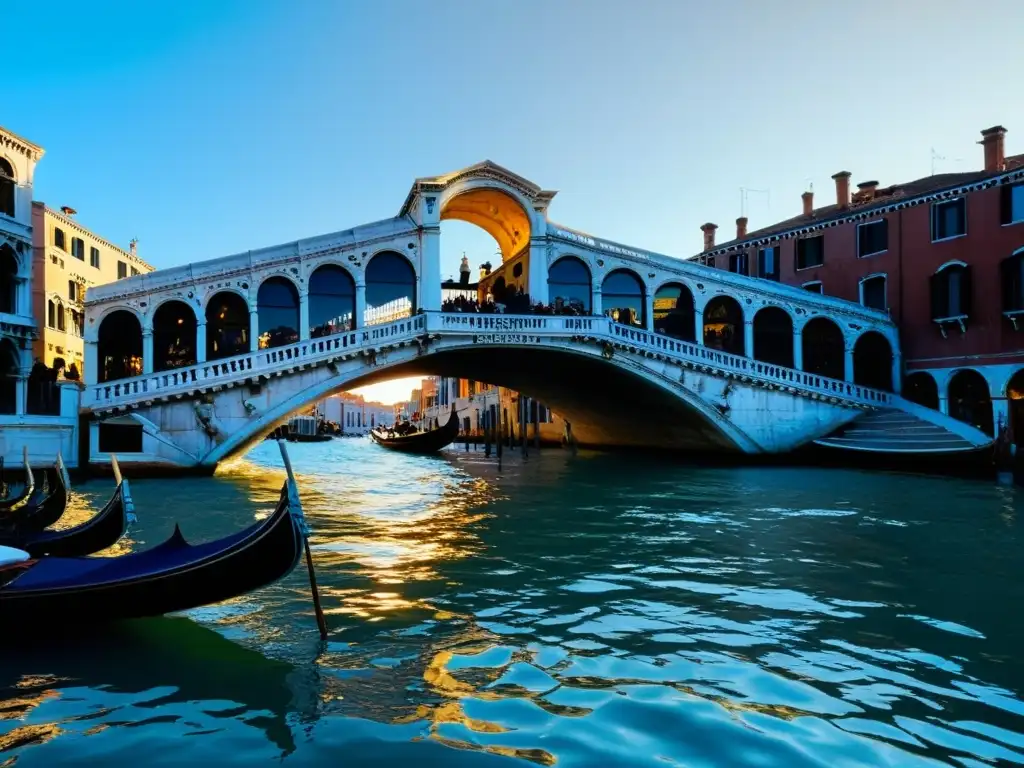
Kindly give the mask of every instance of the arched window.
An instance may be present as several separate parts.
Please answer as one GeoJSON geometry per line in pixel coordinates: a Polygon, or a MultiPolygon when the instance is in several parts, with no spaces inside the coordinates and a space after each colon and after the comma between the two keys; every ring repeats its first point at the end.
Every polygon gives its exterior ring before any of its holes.
{"type": "Polygon", "coordinates": [[[66,331],[66,313],[63,303],[58,301],[56,305],[56,327],[58,331],[66,331]]]}
{"type": "Polygon", "coordinates": [[[768,306],[759,310],[754,316],[753,325],[754,342],[753,357],[757,360],[771,364],[792,368],[794,360],[793,350],[794,342],[793,323],[790,314],[778,306],[768,306]]]}
{"type": "Polygon", "coordinates": [[[320,337],[351,330],[356,327],[356,292],[355,283],[348,271],[334,264],[324,264],[316,269],[310,276],[308,285],[309,295],[308,305],[310,334],[312,338],[320,337]]]}
{"type": "Polygon", "coordinates": [[[206,339],[207,349],[206,358],[209,362],[251,352],[250,329],[250,315],[247,302],[239,294],[225,290],[214,295],[207,304],[205,315],[207,323],[206,339]]]}
{"type": "Polygon", "coordinates": [[[295,285],[285,277],[270,277],[260,285],[257,296],[257,306],[259,321],[259,349],[284,346],[299,341],[300,321],[299,298],[295,285]]]}
{"type": "Polygon", "coordinates": [[[879,310],[884,312],[888,310],[887,295],[887,279],[885,274],[879,274],[867,277],[860,281],[860,303],[865,307],[879,310]]]}
{"type": "Polygon", "coordinates": [[[366,266],[366,314],[364,318],[364,325],[384,323],[411,316],[416,310],[416,274],[410,262],[400,254],[390,251],[376,254],[366,266]]]}
{"type": "Polygon", "coordinates": [[[963,369],[954,374],[948,385],[948,407],[949,415],[963,422],[974,426],[990,436],[994,434],[993,414],[991,398],[988,383],[982,375],[973,369],[963,369]]]}
{"type": "Polygon", "coordinates": [[[653,324],[655,332],[686,341],[695,342],[695,310],[692,292],[683,284],[671,283],[661,287],[656,291],[653,302],[653,324]]]}
{"type": "Polygon", "coordinates": [[[902,389],[902,396],[907,400],[932,409],[939,410],[939,397],[937,385],[933,376],[926,372],[916,372],[908,375],[905,380],[902,389]]]}
{"type": "Polygon", "coordinates": [[[972,291],[971,268],[967,265],[957,262],[942,266],[930,279],[931,285],[931,316],[933,320],[942,320],[963,318],[971,315],[972,291]]]}
{"type": "Polygon", "coordinates": [[[736,300],[730,296],[720,295],[710,300],[704,309],[703,336],[705,346],[737,355],[744,355],[744,321],[742,308],[736,300]]]}
{"type": "Polygon", "coordinates": [[[12,217],[15,215],[15,196],[16,182],[13,167],[5,158],[0,157],[0,213],[12,217]]]}
{"type": "Polygon", "coordinates": [[[602,284],[602,307],[604,314],[619,323],[642,328],[646,326],[645,297],[645,288],[643,282],[635,273],[624,269],[610,272],[605,278],[602,284]]]}
{"type": "Polygon", "coordinates": [[[197,321],[191,306],[182,301],[172,300],[159,305],[153,317],[153,350],[154,356],[153,371],[161,371],[194,365],[197,361],[196,341],[197,321]]]}
{"type": "Polygon", "coordinates": [[[892,369],[893,356],[891,346],[886,338],[882,334],[872,331],[868,331],[860,336],[855,343],[853,355],[854,383],[864,386],[891,392],[893,388],[892,369]]]}
{"type": "Polygon", "coordinates": [[[12,248],[5,244],[0,250],[0,312],[6,313],[17,314],[18,261],[12,248]]]}
{"type": "Polygon", "coordinates": [[[98,336],[98,358],[99,364],[98,381],[103,382],[132,377],[141,374],[143,369],[143,356],[142,330],[138,319],[134,313],[126,310],[116,310],[104,317],[100,324],[98,336]]]}
{"type": "Polygon", "coordinates": [[[557,260],[548,270],[549,302],[558,310],[571,308],[582,314],[591,314],[591,273],[586,264],[576,257],[566,256],[557,260]]]}
{"type": "Polygon", "coordinates": [[[843,333],[837,324],[825,317],[815,317],[805,324],[801,334],[803,368],[804,372],[839,380],[845,380],[845,343],[843,333]]]}
{"type": "Polygon", "coordinates": [[[52,328],[56,328],[56,306],[53,300],[49,299],[47,303],[47,327],[52,328]]]}
{"type": "Polygon", "coordinates": [[[13,342],[9,339],[3,339],[0,343],[0,414],[10,415],[16,413],[17,399],[17,381],[19,377],[19,353],[13,342]]]}

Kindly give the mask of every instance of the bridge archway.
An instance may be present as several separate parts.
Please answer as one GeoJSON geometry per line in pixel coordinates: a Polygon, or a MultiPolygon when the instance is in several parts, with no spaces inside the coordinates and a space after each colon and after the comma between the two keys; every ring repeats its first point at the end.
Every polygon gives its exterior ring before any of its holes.
{"type": "Polygon", "coordinates": [[[558,310],[569,307],[574,308],[581,314],[590,314],[591,310],[592,277],[589,267],[580,259],[574,256],[562,256],[549,267],[548,276],[549,303],[558,310]]]}
{"type": "Polygon", "coordinates": [[[416,310],[416,275],[412,264],[402,255],[393,251],[382,251],[371,258],[366,267],[366,315],[362,325],[370,325],[392,321],[415,314],[416,310]]]}
{"type": "Polygon", "coordinates": [[[980,373],[972,369],[963,369],[956,372],[950,380],[948,386],[948,405],[949,415],[964,423],[974,426],[990,436],[994,435],[993,412],[988,382],[980,373]]]}
{"type": "Polygon", "coordinates": [[[263,281],[258,290],[257,297],[259,349],[279,347],[298,341],[300,332],[300,302],[297,288],[291,280],[280,276],[272,276],[263,281]]]}
{"type": "Polygon", "coordinates": [[[1011,377],[1006,388],[1006,395],[1009,413],[1009,427],[1012,440],[1020,449],[1024,444],[1024,370],[1018,370],[1011,377]]]}
{"type": "Polygon", "coordinates": [[[205,310],[206,326],[206,360],[211,361],[246,353],[252,350],[249,335],[251,331],[249,306],[243,297],[232,291],[222,291],[213,295],[208,302],[205,310]]]}
{"type": "Polygon", "coordinates": [[[753,354],[754,359],[771,364],[792,368],[794,361],[794,342],[793,323],[791,315],[779,306],[765,306],[755,314],[753,322],[754,345],[753,354]]]}
{"type": "Polygon", "coordinates": [[[328,263],[320,266],[310,275],[308,283],[308,305],[310,336],[316,338],[352,330],[356,328],[356,286],[351,274],[341,266],[328,263]]]}
{"type": "Polygon", "coordinates": [[[143,350],[142,327],[138,317],[132,311],[121,309],[106,314],[100,322],[98,333],[98,359],[99,363],[98,382],[104,382],[127,378],[141,374],[143,370],[143,350]]]}
{"type": "Polygon", "coordinates": [[[920,405],[937,410],[939,409],[939,395],[937,383],[932,375],[926,372],[920,371],[908,375],[904,383],[902,395],[905,399],[920,405]]]}
{"type": "Polygon", "coordinates": [[[744,320],[742,307],[736,299],[726,295],[718,295],[711,299],[705,307],[703,315],[703,339],[706,347],[741,356],[745,354],[744,320]]]}
{"type": "Polygon", "coordinates": [[[9,245],[5,244],[0,247],[0,313],[18,314],[17,297],[19,262],[14,251],[9,245]]]}
{"type": "Polygon", "coordinates": [[[856,384],[890,392],[893,390],[892,368],[893,356],[891,345],[883,335],[872,330],[861,335],[855,343],[853,354],[853,379],[856,384]]]}
{"type": "Polygon", "coordinates": [[[647,320],[646,315],[646,291],[644,283],[636,273],[627,269],[618,269],[609,273],[603,280],[601,291],[603,312],[615,322],[629,326],[645,328],[647,320]]]}
{"type": "Polygon", "coordinates": [[[842,331],[837,324],[825,317],[815,317],[805,324],[801,334],[803,370],[813,374],[839,380],[845,380],[845,341],[842,331]]]}
{"type": "Polygon", "coordinates": [[[662,286],[656,291],[653,302],[653,327],[655,332],[688,342],[696,342],[695,328],[696,324],[694,298],[689,288],[681,283],[669,283],[662,286]]]}
{"type": "Polygon", "coordinates": [[[194,365],[197,360],[197,321],[195,313],[190,305],[178,300],[169,300],[159,305],[153,315],[153,371],[159,371],[194,365]]]}
{"type": "Polygon", "coordinates": [[[519,200],[504,190],[488,186],[484,186],[457,192],[443,203],[440,214],[440,220],[460,220],[476,226],[488,233],[498,244],[503,263],[513,258],[529,244],[531,233],[529,214],[519,200]]]}

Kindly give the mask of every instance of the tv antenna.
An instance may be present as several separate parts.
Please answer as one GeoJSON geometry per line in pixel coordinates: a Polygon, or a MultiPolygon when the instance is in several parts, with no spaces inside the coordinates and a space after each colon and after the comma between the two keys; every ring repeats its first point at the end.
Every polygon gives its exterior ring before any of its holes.
{"type": "Polygon", "coordinates": [[[765,195],[769,211],[770,209],[770,190],[766,189],[755,189],[743,187],[740,187],[740,195],[741,203],[740,210],[741,216],[746,216],[747,206],[748,201],[751,194],[765,195]]]}
{"type": "MultiPolygon", "coordinates": [[[[931,155],[931,175],[935,175],[936,171],[936,161],[945,161],[949,159],[945,156],[941,155],[937,153],[933,146],[930,151],[931,155]]],[[[953,158],[951,162],[958,164],[963,162],[963,158],[953,158]]]]}

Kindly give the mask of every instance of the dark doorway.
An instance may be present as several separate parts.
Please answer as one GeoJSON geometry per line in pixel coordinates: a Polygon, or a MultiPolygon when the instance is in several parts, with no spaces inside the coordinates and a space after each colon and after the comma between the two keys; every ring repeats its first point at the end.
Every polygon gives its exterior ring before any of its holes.
{"type": "Polygon", "coordinates": [[[806,323],[801,334],[803,371],[813,374],[839,380],[845,380],[845,344],[842,331],[836,323],[824,317],[816,317],[806,323]]]}
{"type": "Polygon", "coordinates": [[[742,308],[738,302],[731,297],[722,295],[710,300],[704,310],[703,336],[705,346],[714,349],[737,355],[745,355],[745,346],[742,308]]]}
{"type": "Polygon", "coordinates": [[[990,436],[994,435],[993,413],[990,393],[988,383],[982,375],[973,369],[963,369],[954,374],[948,385],[948,405],[949,415],[960,421],[974,426],[990,436]]]}
{"type": "Polygon", "coordinates": [[[250,314],[247,301],[238,294],[230,291],[216,293],[208,302],[205,313],[207,322],[206,341],[207,349],[206,360],[210,361],[244,354],[251,351],[250,330],[250,314]]]}
{"type": "Polygon", "coordinates": [[[939,395],[937,385],[933,376],[926,372],[916,372],[907,376],[902,389],[902,394],[905,399],[920,405],[937,410],[939,409],[939,395]]]}
{"type": "Polygon", "coordinates": [[[99,364],[98,381],[103,382],[132,377],[142,374],[143,368],[143,350],[141,325],[135,314],[126,310],[116,310],[105,316],[101,322],[98,335],[98,358],[99,364]]]}
{"type": "Polygon", "coordinates": [[[853,356],[854,376],[854,383],[859,385],[889,392],[893,390],[892,366],[893,356],[891,347],[887,339],[879,333],[873,331],[869,331],[860,336],[855,344],[853,356]]]}
{"type": "Polygon", "coordinates": [[[659,288],[655,294],[653,304],[653,325],[655,332],[685,341],[696,342],[695,327],[695,312],[693,295],[689,288],[679,283],[670,283],[659,288]]]}
{"type": "Polygon", "coordinates": [[[153,325],[154,371],[161,371],[194,365],[197,361],[197,349],[196,342],[197,320],[191,306],[181,301],[171,300],[160,305],[154,314],[153,325]]]}
{"type": "Polygon", "coordinates": [[[794,359],[793,350],[794,340],[792,319],[788,312],[779,307],[769,306],[763,308],[756,313],[753,323],[754,343],[753,357],[757,360],[776,365],[792,368],[794,359]]]}

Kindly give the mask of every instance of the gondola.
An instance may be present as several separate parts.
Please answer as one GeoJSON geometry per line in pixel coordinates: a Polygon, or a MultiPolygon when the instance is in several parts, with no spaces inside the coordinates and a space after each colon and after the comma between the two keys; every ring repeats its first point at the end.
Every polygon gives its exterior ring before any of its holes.
{"type": "MultiPolygon", "coordinates": [[[[0,498],[0,515],[20,507],[31,497],[35,487],[34,478],[28,459],[28,451],[27,446],[23,448],[23,458],[26,474],[25,484],[12,495],[7,495],[3,498],[0,498]]],[[[4,483],[7,493],[10,494],[11,485],[4,483]]]]}
{"type": "Polygon", "coordinates": [[[448,419],[444,426],[430,430],[406,435],[390,434],[382,428],[376,428],[370,432],[372,439],[378,444],[389,449],[408,453],[423,454],[436,453],[454,441],[458,437],[459,429],[459,423],[455,406],[453,405],[448,419]]]}
{"type": "Polygon", "coordinates": [[[101,511],[85,523],[63,530],[26,530],[20,527],[9,529],[0,529],[0,546],[26,551],[31,558],[48,557],[68,558],[89,555],[103,550],[115,544],[126,532],[129,522],[134,521],[134,508],[127,482],[122,480],[117,486],[113,495],[101,511]]]}
{"type": "Polygon", "coordinates": [[[40,626],[44,624],[90,623],[155,616],[223,601],[274,582],[290,573],[300,558],[305,542],[305,525],[294,480],[290,475],[273,515],[236,535],[198,545],[188,544],[177,527],[167,541],[151,549],[118,557],[69,558],[49,557],[34,561],[29,553],[17,550],[0,550],[0,626],[40,626]]]}
{"type": "Polygon", "coordinates": [[[31,497],[21,506],[15,510],[0,515],[0,539],[15,533],[19,534],[39,532],[57,523],[66,510],[70,483],[62,457],[58,452],[55,466],[44,471],[45,489],[43,482],[36,483],[31,497]]]}

